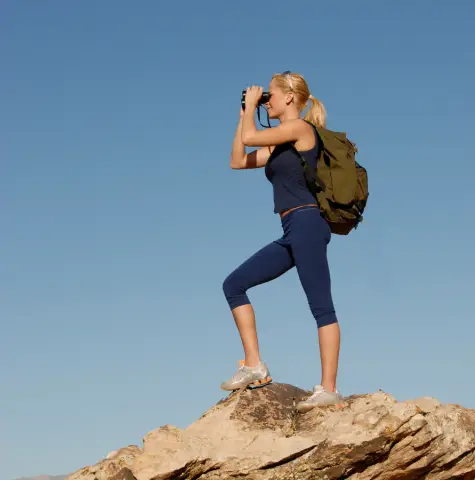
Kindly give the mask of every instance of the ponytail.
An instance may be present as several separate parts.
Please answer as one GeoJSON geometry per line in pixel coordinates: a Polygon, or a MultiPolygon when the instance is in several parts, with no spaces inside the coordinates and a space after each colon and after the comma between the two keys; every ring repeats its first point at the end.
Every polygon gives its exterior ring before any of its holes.
{"type": "Polygon", "coordinates": [[[326,110],[323,104],[317,99],[313,96],[309,94],[308,103],[310,103],[310,107],[306,114],[305,113],[304,119],[311,123],[317,127],[326,127],[326,110]]]}

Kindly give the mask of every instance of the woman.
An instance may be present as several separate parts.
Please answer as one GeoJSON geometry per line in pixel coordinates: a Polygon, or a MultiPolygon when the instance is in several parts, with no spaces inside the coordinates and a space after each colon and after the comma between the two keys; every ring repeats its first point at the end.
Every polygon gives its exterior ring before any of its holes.
{"type": "Polygon", "coordinates": [[[255,110],[264,89],[254,86],[246,89],[245,108],[241,115],[234,140],[230,164],[233,169],[257,168],[265,167],[266,178],[273,184],[274,200],[274,213],[280,214],[283,231],[283,236],[259,250],[228,276],[223,283],[223,289],[241,337],[245,358],[237,372],[220,387],[225,390],[234,390],[265,385],[272,381],[269,370],[260,357],[254,312],[246,293],[249,288],[275,279],[295,266],[318,328],[322,374],[321,383],[315,387],[311,397],[297,405],[298,411],[306,411],[316,406],[342,403],[342,397],[336,387],[336,381],[340,344],[340,331],[332,300],[329,269],[327,259],[327,246],[331,237],[330,228],[321,215],[315,199],[307,188],[300,159],[292,148],[292,143],[309,164],[315,169],[320,148],[319,138],[313,126],[324,127],[326,122],[326,113],[322,104],[310,94],[307,83],[300,74],[286,72],[273,76],[269,86],[270,100],[265,104],[270,118],[280,120],[279,126],[259,131],[255,124],[255,110]],[[258,146],[263,147],[246,155],[245,146],[258,146]],[[310,107],[304,119],[300,118],[301,112],[310,101],[310,107]]]}

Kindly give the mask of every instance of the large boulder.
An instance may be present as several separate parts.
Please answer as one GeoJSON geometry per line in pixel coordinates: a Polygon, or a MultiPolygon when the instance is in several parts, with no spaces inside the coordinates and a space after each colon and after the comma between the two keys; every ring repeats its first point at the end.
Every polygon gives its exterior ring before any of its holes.
{"type": "Polygon", "coordinates": [[[424,398],[403,402],[384,392],[347,397],[341,407],[316,408],[304,414],[296,413],[295,404],[311,393],[290,385],[275,383],[262,388],[233,393],[219,402],[194,423],[182,430],[168,424],[150,432],[143,438],[143,448],[130,447],[126,456],[122,450],[92,467],[87,467],[70,476],[66,480],[184,480],[188,479],[211,480],[231,479],[302,480],[320,479],[385,480],[475,480],[475,411],[456,405],[442,405],[434,398],[424,398]]]}

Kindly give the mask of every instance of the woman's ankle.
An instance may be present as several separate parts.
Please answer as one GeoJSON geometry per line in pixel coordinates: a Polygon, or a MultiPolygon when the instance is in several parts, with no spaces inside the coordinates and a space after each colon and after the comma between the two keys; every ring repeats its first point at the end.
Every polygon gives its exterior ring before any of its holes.
{"type": "Polygon", "coordinates": [[[336,385],[335,383],[323,382],[323,380],[321,384],[323,387],[327,392],[336,393],[336,385]]]}
{"type": "Polygon", "coordinates": [[[258,366],[261,362],[261,361],[260,357],[257,357],[253,356],[251,357],[246,357],[245,360],[244,365],[247,367],[253,368],[258,366]]]}

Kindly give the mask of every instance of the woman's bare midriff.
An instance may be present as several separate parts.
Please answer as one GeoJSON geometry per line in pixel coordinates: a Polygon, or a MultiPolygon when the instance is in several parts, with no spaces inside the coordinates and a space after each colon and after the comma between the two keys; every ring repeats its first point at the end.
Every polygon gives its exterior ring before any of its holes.
{"type": "Polygon", "coordinates": [[[286,215],[292,211],[293,211],[300,208],[310,206],[319,208],[318,207],[318,205],[314,204],[305,204],[307,205],[302,205],[286,210],[285,211],[280,213],[280,217],[282,218],[286,215]]]}

